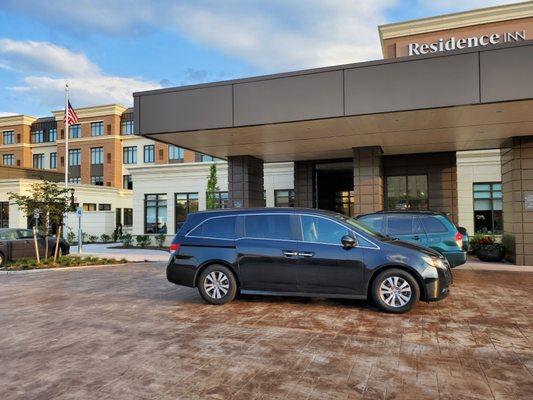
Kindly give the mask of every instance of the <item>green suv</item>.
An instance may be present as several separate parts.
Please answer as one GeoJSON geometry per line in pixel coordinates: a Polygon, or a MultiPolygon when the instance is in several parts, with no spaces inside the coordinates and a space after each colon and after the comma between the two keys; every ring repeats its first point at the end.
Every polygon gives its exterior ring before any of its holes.
{"type": "Polygon", "coordinates": [[[459,232],[454,224],[443,214],[435,212],[425,211],[392,211],[388,212],[380,212],[362,215],[356,218],[361,222],[370,228],[385,235],[409,242],[415,243],[435,250],[444,255],[452,267],[463,265],[466,261],[466,253],[463,249],[463,235],[459,232]]]}

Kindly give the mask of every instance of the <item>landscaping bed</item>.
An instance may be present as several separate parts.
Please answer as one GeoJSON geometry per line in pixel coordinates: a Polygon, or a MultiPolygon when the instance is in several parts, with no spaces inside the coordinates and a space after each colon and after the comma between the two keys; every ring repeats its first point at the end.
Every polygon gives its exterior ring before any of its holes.
{"type": "Polygon", "coordinates": [[[54,264],[52,258],[47,261],[42,260],[38,265],[36,258],[30,258],[11,261],[7,261],[4,265],[0,267],[0,271],[15,271],[39,269],[66,268],[71,267],[97,265],[120,264],[128,262],[125,258],[120,259],[110,258],[105,258],[90,256],[62,256],[57,259],[54,264]]]}

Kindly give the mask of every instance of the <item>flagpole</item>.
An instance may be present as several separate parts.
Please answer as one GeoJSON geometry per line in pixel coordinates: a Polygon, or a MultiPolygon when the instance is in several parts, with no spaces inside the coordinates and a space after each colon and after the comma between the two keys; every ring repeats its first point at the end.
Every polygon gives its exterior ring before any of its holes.
{"type": "Polygon", "coordinates": [[[65,131],[65,178],[64,176],[65,182],[65,189],[68,189],[68,179],[69,171],[68,173],[69,161],[69,126],[68,115],[67,117],[68,111],[69,91],[68,82],[65,85],[65,111],[64,113],[65,131]]]}

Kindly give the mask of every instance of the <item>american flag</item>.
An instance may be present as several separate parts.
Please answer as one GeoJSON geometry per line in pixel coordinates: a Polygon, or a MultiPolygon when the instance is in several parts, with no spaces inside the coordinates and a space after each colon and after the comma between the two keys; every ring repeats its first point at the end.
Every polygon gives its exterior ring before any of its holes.
{"type": "Polygon", "coordinates": [[[67,125],[70,125],[77,124],[79,121],[78,117],[75,111],[72,107],[70,103],[70,101],[68,101],[68,108],[65,112],[64,122],[69,124],[67,125]]]}

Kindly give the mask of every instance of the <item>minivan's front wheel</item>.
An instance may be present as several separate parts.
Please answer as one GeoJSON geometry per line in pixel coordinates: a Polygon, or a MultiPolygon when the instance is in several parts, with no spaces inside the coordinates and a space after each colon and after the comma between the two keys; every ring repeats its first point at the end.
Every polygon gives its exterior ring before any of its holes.
{"type": "Polygon", "coordinates": [[[381,272],[375,279],[372,286],[372,299],[381,310],[392,313],[403,313],[409,311],[419,299],[420,291],[418,284],[412,275],[407,272],[400,269],[391,269],[381,272]]]}
{"type": "Polygon", "coordinates": [[[198,285],[199,292],[204,300],[209,303],[219,305],[227,303],[233,300],[237,291],[237,283],[234,274],[226,267],[222,265],[210,265],[204,270],[202,272],[199,278],[198,285]]]}

